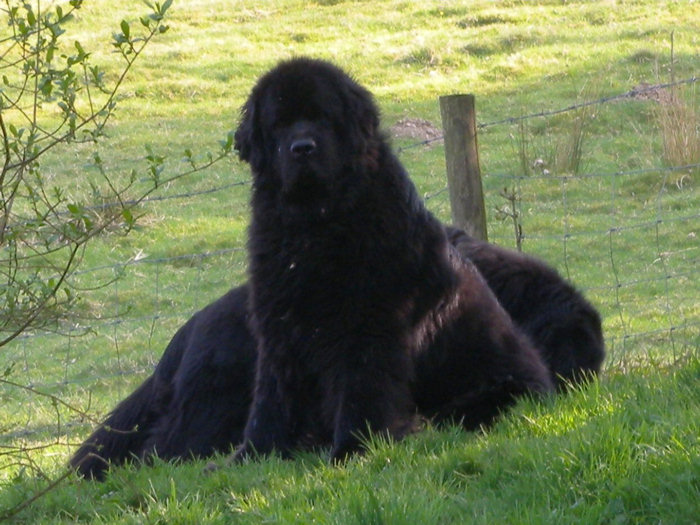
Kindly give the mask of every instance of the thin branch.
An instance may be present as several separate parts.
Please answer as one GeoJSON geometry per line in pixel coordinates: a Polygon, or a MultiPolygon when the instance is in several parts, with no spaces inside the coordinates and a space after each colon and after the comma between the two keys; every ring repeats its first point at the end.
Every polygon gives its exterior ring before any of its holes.
{"type": "Polygon", "coordinates": [[[62,475],[53,481],[43,489],[15,506],[7,510],[4,514],[0,515],[0,521],[8,520],[15,516],[28,507],[33,503],[56,488],[63,481],[74,474],[72,470],[67,470],[62,475]]]}
{"type": "Polygon", "coordinates": [[[75,131],[85,128],[89,124],[98,122],[97,126],[101,128],[105,125],[113,111],[107,111],[114,102],[117,93],[122,83],[123,83],[133,64],[143,51],[148,44],[158,32],[159,24],[156,24],[149,34],[140,41],[140,46],[133,48],[133,55],[126,55],[122,53],[126,61],[126,65],[115,83],[106,102],[101,106],[99,110],[89,117],[84,119],[73,131],[69,131],[61,135],[52,142],[34,152],[34,154],[17,163],[9,165],[8,169],[16,169],[23,164],[31,163],[48,151],[52,149],[59,144],[71,139],[75,131]],[[104,119],[100,122],[99,120],[100,116],[104,119]]]}
{"type": "Polygon", "coordinates": [[[88,238],[81,243],[77,243],[72,250],[59,278],[55,283],[50,292],[46,294],[43,298],[33,309],[29,314],[12,333],[0,341],[0,348],[16,338],[36,320],[50,300],[54,298],[66,279],[72,267],[78,252],[82,245],[88,238]]]}
{"type": "Polygon", "coordinates": [[[20,384],[4,378],[0,378],[0,383],[29,392],[33,395],[49,399],[52,403],[60,405],[79,415],[83,418],[95,424],[99,424],[101,422],[89,415],[89,413],[71,404],[66,402],[56,395],[49,393],[40,391],[32,387],[20,384]]]}

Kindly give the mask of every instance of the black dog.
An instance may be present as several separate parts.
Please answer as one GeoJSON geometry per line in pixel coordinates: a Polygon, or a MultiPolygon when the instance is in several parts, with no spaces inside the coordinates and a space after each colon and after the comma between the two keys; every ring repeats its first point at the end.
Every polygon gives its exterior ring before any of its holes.
{"type": "Polygon", "coordinates": [[[518,394],[549,391],[552,387],[547,369],[528,340],[517,331],[474,266],[451,249],[442,225],[425,209],[407,175],[379,131],[379,116],[371,95],[338,68],[326,62],[300,58],[281,63],[258,81],[243,109],[235,140],[241,159],[249,162],[253,173],[252,216],[248,242],[251,301],[251,326],[258,345],[255,392],[238,458],[277,451],[284,455],[293,449],[315,443],[332,443],[331,458],[339,461],[358,449],[368,430],[399,438],[412,428],[415,407],[411,384],[414,362],[434,340],[438,349],[430,359],[439,367],[444,360],[455,373],[434,392],[422,390],[434,385],[419,380],[420,389],[428,400],[444,393],[450,415],[475,423],[491,419],[518,394]]]}
{"type": "MultiPolygon", "coordinates": [[[[371,242],[363,225],[349,224],[360,240],[343,245],[349,237],[325,239],[338,249],[321,259],[302,254],[306,264],[341,264],[350,259],[366,265],[357,270],[368,274],[366,282],[358,281],[349,295],[371,293],[374,301],[366,312],[351,312],[350,320],[362,323],[358,333],[398,330],[397,338],[407,341],[405,348],[393,342],[385,348],[400,355],[390,359],[407,360],[406,370],[376,370],[377,363],[366,353],[336,356],[337,344],[317,348],[323,359],[349,359],[361,369],[366,365],[352,358],[366,359],[378,382],[384,372],[399,384],[401,398],[395,420],[382,429],[399,436],[409,424],[413,401],[424,415],[462,420],[469,428],[490,421],[497,412],[512,402],[514,396],[527,391],[549,390],[549,381],[537,356],[516,332],[471,264],[450,253],[441,230],[415,197],[415,192],[377,130],[376,112],[367,93],[331,66],[313,61],[310,65],[336,73],[371,110],[350,115],[347,128],[361,133],[360,147],[359,180],[386,191],[403,218],[418,215],[432,242],[441,248],[427,253],[436,259],[431,262],[421,246],[412,245],[422,233],[367,221],[383,250],[381,257],[371,252],[367,260],[352,251],[371,242]],[[401,265],[423,257],[425,265],[408,269],[409,278],[391,275],[393,248],[401,265]],[[376,323],[371,307],[394,323],[393,328],[376,323]],[[393,314],[384,307],[398,304],[404,308],[393,314]],[[373,287],[386,287],[387,301],[373,287]],[[389,286],[398,281],[406,290],[395,290],[389,286]],[[420,362],[413,376],[409,373],[416,359],[420,362]]],[[[202,456],[240,444],[251,398],[256,352],[246,321],[248,290],[244,287],[236,289],[195,315],[173,338],[153,375],[110,413],[103,426],[88,438],[70,461],[85,476],[101,478],[108,461],[116,465],[131,456],[144,457],[154,452],[164,458],[202,456]]],[[[579,318],[572,313],[588,308],[586,301],[542,263],[525,264],[519,255],[488,257],[489,248],[500,254],[500,249],[485,244],[475,261],[516,321],[525,320],[522,327],[552,363],[571,363],[572,369],[561,376],[577,378],[579,363],[598,363],[600,325],[594,310],[590,330],[581,332],[580,345],[568,346],[545,336],[559,325],[575,328],[579,318]],[[521,280],[533,283],[544,282],[552,297],[541,294],[532,300],[508,293],[521,280]],[[549,303],[562,290],[569,290],[566,309],[550,308],[549,303]],[[501,271],[490,264],[518,267],[516,272],[501,271]],[[528,305],[528,315],[522,316],[522,305],[528,305]]],[[[333,444],[333,429],[313,416],[321,409],[320,396],[308,401],[288,448],[314,443],[333,444]]],[[[252,104],[250,98],[238,136],[241,155],[253,160],[257,150],[247,149],[242,133],[260,140],[268,131],[253,128],[254,113],[271,109],[252,104]]],[[[328,221],[332,209],[352,204],[332,201],[333,206],[316,206],[317,214],[307,219],[310,223],[328,221]]],[[[312,180],[303,183],[313,198],[322,197],[325,190],[312,180]]],[[[331,291],[325,299],[339,300],[342,308],[356,309],[354,302],[331,291]]],[[[463,254],[476,243],[452,233],[463,254]]],[[[320,388],[321,369],[312,380],[295,388],[320,388]]],[[[294,204],[291,211],[297,221],[305,221],[300,205],[294,204]]],[[[311,283],[312,292],[323,297],[326,293],[321,283],[311,283]]],[[[335,138],[340,152],[352,142],[335,138]]],[[[293,373],[310,365],[303,361],[289,369],[293,373]]],[[[344,324],[342,333],[345,338],[357,337],[344,324]]],[[[270,290],[270,299],[277,302],[283,293],[270,290]]],[[[337,306],[330,305],[330,318],[337,317],[337,306]]],[[[276,148],[265,148],[276,163],[276,148]]],[[[291,200],[304,200],[305,191],[293,190],[301,193],[291,200]]],[[[324,143],[312,137],[314,149],[324,143]]],[[[289,336],[300,336],[295,324],[289,336]]],[[[301,144],[303,151],[312,146],[308,141],[301,144]]],[[[331,231],[343,230],[342,224],[334,225],[331,231]]],[[[311,304],[318,313],[324,304],[311,304]]],[[[331,100],[339,100],[339,93],[331,94],[331,100]]],[[[346,101],[334,108],[341,112],[346,101]]],[[[294,61],[301,68],[306,61],[294,61]]],[[[297,229],[288,234],[298,236],[297,229]]]]}
{"type": "MultiPolygon", "coordinates": [[[[121,402],[73,456],[71,463],[83,476],[101,479],[108,464],[117,465],[131,458],[143,458],[153,453],[163,458],[207,457],[214,452],[225,452],[240,444],[251,400],[256,358],[255,342],[247,326],[248,290],[245,285],[234,289],[196,314],[179,329],[167,347],[154,373],[131,395],[121,402]]],[[[563,379],[576,381],[598,372],[604,354],[599,316],[589,303],[550,268],[535,258],[472,239],[460,230],[448,228],[449,237],[463,255],[471,255],[475,264],[519,328],[528,335],[549,365],[550,371],[560,387],[566,384],[563,379]]],[[[419,367],[422,387],[417,378],[412,381],[412,391],[423,414],[455,418],[449,409],[437,414],[436,392],[443,382],[440,368],[426,359],[434,352],[430,348],[424,355],[419,367]]]]}
{"type": "Polygon", "coordinates": [[[578,383],[599,373],[605,354],[600,316],[594,307],[553,269],[534,257],[473,239],[464,231],[454,228],[447,228],[449,239],[463,257],[470,259],[477,267],[500,302],[518,327],[527,334],[536,346],[550,371],[551,378],[560,390],[573,383],[578,383]]]}
{"type": "Polygon", "coordinates": [[[252,397],[255,364],[257,357],[254,340],[247,326],[248,289],[244,286],[232,290],[194,315],[176,333],[168,345],[154,372],[134,392],[115,407],[102,424],[85,441],[70,460],[70,464],[85,477],[103,479],[106,468],[134,458],[148,458],[152,453],[165,459],[176,458],[207,457],[217,451],[229,451],[232,445],[240,444],[252,397]]]}

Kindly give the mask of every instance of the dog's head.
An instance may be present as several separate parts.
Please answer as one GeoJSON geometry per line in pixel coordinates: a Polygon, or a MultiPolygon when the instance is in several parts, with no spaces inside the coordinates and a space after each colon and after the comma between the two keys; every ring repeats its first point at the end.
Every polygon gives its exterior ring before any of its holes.
{"type": "Polygon", "coordinates": [[[336,66],[323,61],[305,58],[297,58],[281,63],[262,77],[253,89],[241,112],[241,121],[235,135],[235,147],[241,159],[250,163],[256,188],[266,187],[277,193],[284,203],[302,207],[307,203],[314,206],[340,195],[345,195],[349,185],[357,184],[351,178],[370,169],[376,164],[379,118],[371,94],[336,66]]]}

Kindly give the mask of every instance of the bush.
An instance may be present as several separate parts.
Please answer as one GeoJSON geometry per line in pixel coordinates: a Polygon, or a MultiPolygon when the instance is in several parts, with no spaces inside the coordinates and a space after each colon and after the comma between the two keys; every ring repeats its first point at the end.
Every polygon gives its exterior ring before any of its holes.
{"type": "Polygon", "coordinates": [[[75,197],[60,183],[42,171],[41,160],[45,155],[60,148],[75,147],[85,156],[86,149],[75,144],[97,144],[104,138],[105,128],[116,107],[118,94],[128,73],[153,38],[168,31],[163,19],[173,0],[148,5],[151,11],[133,24],[122,21],[110,44],[122,59],[119,71],[106,72],[91,63],[91,55],[78,40],[66,46],[67,30],[76,11],[81,8],[82,0],[72,0],[64,7],[56,5],[43,12],[41,2],[6,2],[2,13],[8,36],[0,40],[0,266],[0,348],[27,330],[44,327],[61,319],[78,295],[70,280],[79,265],[87,243],[107,230],[128,233],[135,224],[135,208],[149,194],[165,182],[205,168],[228,154],[231,148],[231,135],[221,143],[221,151],[199,164],[195,162],[190,149],[186,151],[187,168],[185,172],[167,177],[164,172],[165,158],[148,149],[143,176],[135,170],[125,176],[116,176],[107,170],[96,151],[87,155],[98,176],[96,182],[78,171],[70,176],[76,185],[90,188],[85,197],[75,197]]]}

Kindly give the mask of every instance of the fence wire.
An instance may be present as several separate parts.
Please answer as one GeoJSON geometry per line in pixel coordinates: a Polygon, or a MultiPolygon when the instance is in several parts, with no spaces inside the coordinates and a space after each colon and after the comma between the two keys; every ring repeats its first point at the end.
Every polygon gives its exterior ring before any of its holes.
{"type": "MultiPolygon", "coordinates": [[[[667,210],[663,204],[670,174],[698,171],[700,163],[569,175],[500,173],[484,175],[494,188],[513,183],[519,196],[517,213],[524,221],[525,249],[543,257],[582,289],[604,313],[610,366],[626,366],[641,358],[662,359],[650,349],[667,349],[673,363],[689,353],[698,353],[700,327],[697,305],[700,213],[697,208],[667,210]],[[623,182],[645,175],[659,175],[663,181],[659,190],[646,196],[654,211],[648,213],[648,205],[635,217],[619,217],[616,212],[623,182]],[[523,219],[529,207],[545,205],[529,193],[535,187],[558,187],[557,207],[561,210],[560,224],[530,226],[531,218],[523,219]],[[597,221],[593,226],[580,223],[577,194],[586,183],[599,183],[597,221]],[[648,313],[635,302],[635,290],[656,289],[659,307],[651,323],[639,318],[648,313]],[[653,248],[654,260],[635,261],[634,247],[639,241],[653,248]],[[594,245],[607,260],[586,261],[587,250],[594,245]],[[582,265],[596,265],[595,276],[582,280],[582,265]],[[686,242],[675,238],[683,226],[688,232],[686,242]]],[[[56,327],[51,331],[23,334],[4,350],[3,362],[14,364],[13,378],[32,388],[59,393],[73,399],[85,399],[86,392],[116,390],[124,398],[141,378],[150,373],[175,330],[193,313],[245,278],[245,247],[239,246],[168,257],[148,257],[83,269],[73,275],[86,280],[108,278],[114,280],[97,304],[101,310],[56,327]],[[146,297],[147,308],[132,309],[134,290],[146,297]],[[210,271],[214,268],[226,268],[230,271],[210,271]]],[[[76,429],[92,426],[75,416],[56,427],[50,414],[37,409],[17,418],[14,428],[0,428],[0,446],[40,435],[64,435],[76,429]]],[[[638,97],[645,93],[698,82],[697,76],[681,81],[650,86],[557,109],[482,123],[477,128],[513,125],[528,119],[545,118],[587,107],[638,97]]],[[[248,179],[192,192],[151,196],[144,203],[179,199],[188,203],[197,198],[218,193],[247,191],[248,179]]],[[[429,206],[436,206],[448,195],[446,186],[424,195],[429,206]]],[[[511,241],[507,227],[496,228],[490,238],[504,245],[511,241]]],[[[440,142],[442,136],[399,147],[399,153],[440,142]]],[[[94,398],[85,409],[102,415],[110,406],[94,398]]],[[[9,399],[21,395],[0,384],[0,393],[9,399]]]]}
{"type": "MultiPolygon", "coordinates": [[[[553,110],[549,110],[518,116],[513,116],[487,122],[477,123],[477,129],[480,130],[501,125],[509,125],[536,118],[548,117],[571,112],[588,107],[600,105],[620,100],[629,99],[639,97],[662,90],[686,85],[695,84],[700,79],[695,76],[685,79],[667,83],[660,83],[631,89],[622,93],[599,98],[597,99],[574,104],[566,107],[553,110]]],[[[444,135],[434,137],[397,148],[399,153],[423,146],[427,146],[444,140],[444,135]]]]}

